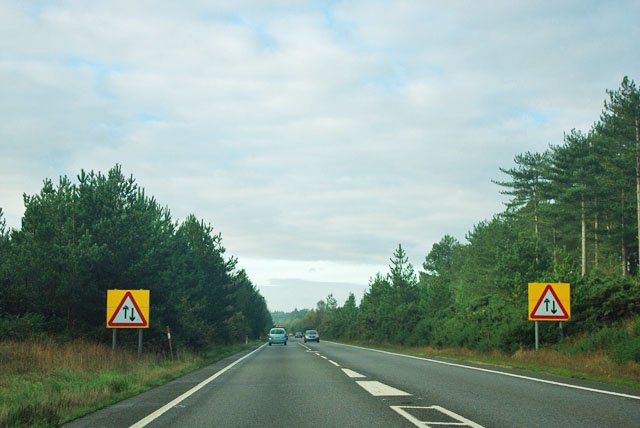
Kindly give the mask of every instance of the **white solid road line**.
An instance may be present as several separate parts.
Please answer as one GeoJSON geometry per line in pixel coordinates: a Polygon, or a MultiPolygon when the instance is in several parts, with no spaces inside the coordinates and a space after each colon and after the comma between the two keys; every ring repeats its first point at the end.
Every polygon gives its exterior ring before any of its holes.
{"type": "Polygon", "coordinates": [[[339,345],[344,346],[396,356],[421,360],[433,363],[468,369],[511,377],[518,378],[535,382],[543,383],[570,388],[603,394],[638,400],[640,400],[640,396],[621,393],[569,384],[521,375],[506,372],[470,366],[462,364],[435,360],[427,358],[404,354],[395,353],[387,351],[379,350],[334,342],[329,342],[339,345]]]}
{"type": "Polygon", "coordinates": [[[377,381],[356,381],[356,383],[362,387],[373,396],[410,396],[411,394],[405,392],[392,387],[377,381]]]}
{"type": "Polygon", "coordinates": [[[249,357],[264,347],[266,343],[260,347],[229,365],[224,368],[186,392],[159,409],[129,427],[130,428],[141,428],[148,424],[162,415],[185,399],[187,398],[214,380],[228,370],[240,362],[249,357]]]}
{"type": "Polygon", "coordinates": [[[342,369],[342,370],[348,377],[353,378],[362,378],[367,377],[356,372],[349,369],[343,368],[342,369]]]}

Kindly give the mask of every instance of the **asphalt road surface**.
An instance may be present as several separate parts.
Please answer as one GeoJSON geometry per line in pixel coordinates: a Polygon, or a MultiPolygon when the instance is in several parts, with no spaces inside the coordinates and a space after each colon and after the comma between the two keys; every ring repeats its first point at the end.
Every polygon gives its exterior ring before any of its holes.
{"type": "Polygon", "coordinates": [[[384,352],[328,342],[306,343],[293,339],[287,345],[260,346],[240,353],[163,386],[104,409],[65,425],[69,427],[300,427],[506,427],[554,427],[571,428],[640,427],[640,391],[486,366],[384,352]]]}

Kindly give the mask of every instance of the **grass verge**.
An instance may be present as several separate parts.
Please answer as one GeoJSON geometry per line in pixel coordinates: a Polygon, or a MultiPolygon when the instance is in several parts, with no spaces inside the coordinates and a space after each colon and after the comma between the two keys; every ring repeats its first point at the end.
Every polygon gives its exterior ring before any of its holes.
{"type": "Polygon", "coordinates": [[[95,343],[81,342],[59,344],[48,342],[25,342],[5,341],[0,343],[0,427],[54,427],[83,415],[168,382],[188,372],[233,354],[256,343],[217,346],[200,355],[196,355],[184,352],[173,362],[161,355],[144,354],[139,359],[137,353],[124,350],[112,351],[109,346],[95,343]]]}
{"type": "Polygon", "coordinates": [[[356,341],[342,342],[370,348],[414,355],[448,359],[522,370],[619,386],[640,390],[640,363],[632,362],[616,363],[603,351],[568,355],[560,350],[549,348],[544,348],[538,351],[526,350],[519,351],[514,354],[508,354],[497,351],[485,353],[462,348],[407,347],[389,344],[377,344],[369,342],[356,341]]]}

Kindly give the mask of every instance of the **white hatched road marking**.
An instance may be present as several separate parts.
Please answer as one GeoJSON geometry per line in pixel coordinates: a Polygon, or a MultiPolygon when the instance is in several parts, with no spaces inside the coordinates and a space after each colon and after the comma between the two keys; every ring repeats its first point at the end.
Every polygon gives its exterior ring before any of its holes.
{"type": "Polygon", "coordinates": [[[438,364],[446,365],[500,375],[522,379],[535,382],[543,383],[570,388],[609,395],[633,399],[640,400],[640,395],[633,395],[598,389],[586,387],[532,377],[494,370],[470,366],[465,365],[463,364],[441,361],[428,358],[396,353],[380,350],[345,344],[334,342],[330,342],[338,345],[356,348],[373,352],[377,352],[385,354],[407,358],[416,359],[438,364]]]}
{"type": "Polygon", "coordinates": [[[362,387],[373,396],[410,396],[411,394],[392,387],[377,381],[356,381],[356,383],[362,387]]]}
{"type": "MultiPolygon", "coordinates": [[[[423,428],[431,428],[434,426],[464,426],[474,428],[484,428],[484,427],[457,414],[441,407],[437,406],[422,407],[418,406],[391,406],[389,407],[418,427],[423,428]],[[460,422],[452,422],[422,421],[403,409],[419,409],[436,410],[460,422]]],[[[413,395],[377,381],[356,381],[357,384],[374,396],[410,396],[413,395]]],[[[362,378],[367,377],[352,370],[343,368],[341,369],[349,378],[362,378]]],[[[313,352],[322,358],[328,361],[336,367],[340,367],[339,364],[322,355],[318,351],[314,351],[304,345],[301,345],[309,352],[313,352]]]]}
{"type": "Polygon", "coordinates": [[[475,428],[484,428],[484,427],[453,412],[439,406],[430,406],[426,407],[416,406],[389,406],[395,411],[418,427],[423,428],[430,428],[435,425],[458,426],[465,426],[475,428]],[[453,419],[454,419],[460,422],[444,422],[422,421],[403,409],[418,409],[435,410],[448,416],[453,419]]]}
{"type": "Polygon", "coordinates": [[[342,370],[348,377],[353,378],[362,378],[367,377],[356,372],[349,369],[342,368],[342,370]]]}

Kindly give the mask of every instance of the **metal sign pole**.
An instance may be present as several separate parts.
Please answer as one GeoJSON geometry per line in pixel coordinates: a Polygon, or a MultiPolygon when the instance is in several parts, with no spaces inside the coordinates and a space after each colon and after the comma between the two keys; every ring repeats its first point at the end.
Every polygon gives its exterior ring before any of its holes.
{"type": "Polygon", "coordinates": [[[535,350],[538,351],[539,349],[539,321],[536,320],[535,323],[535,350]]]}
{"type": "Polygon", "coordinates": [[[115,329],[115,328],[111,330],[113,330],[112,339],[112,350],[114,350],[115,352],[117,341],[117,334],[116,336],[117,329],[115,329]]]}

